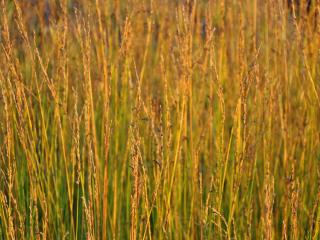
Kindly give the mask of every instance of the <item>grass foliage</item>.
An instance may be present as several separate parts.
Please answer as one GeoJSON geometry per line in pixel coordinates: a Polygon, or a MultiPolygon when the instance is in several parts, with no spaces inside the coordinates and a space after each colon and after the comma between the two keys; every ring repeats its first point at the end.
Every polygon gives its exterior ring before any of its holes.
{"type": "Polygon", "coordinates": [[[293,1],[289,7],[286,0],[113,0],[47,0],[39,1],[1,0],[0,31],[0,239],[245,239],[320,239],[320,15],[320,2],[315,0],[307,7],[307,1],[293,1]]]}

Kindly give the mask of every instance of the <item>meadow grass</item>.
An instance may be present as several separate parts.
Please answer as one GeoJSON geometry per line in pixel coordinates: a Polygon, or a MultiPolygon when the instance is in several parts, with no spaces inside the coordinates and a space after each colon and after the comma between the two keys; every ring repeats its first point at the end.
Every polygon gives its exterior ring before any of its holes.
{"type": "Polygon", "coordinates": [[[183,1],[165,0],[53,0],[39,1],[1,0],[0,35],[0,239],[244,239],[320,239],[320,2],[315,0],[308,8],[305,0],[289,6],[285,0],[187,0],[183,1]]]}

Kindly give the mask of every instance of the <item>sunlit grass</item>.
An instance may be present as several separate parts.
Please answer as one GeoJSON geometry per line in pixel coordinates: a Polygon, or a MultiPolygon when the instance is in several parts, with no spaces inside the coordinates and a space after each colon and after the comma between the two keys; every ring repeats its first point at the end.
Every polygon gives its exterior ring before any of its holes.
{"type": "Polygon", "coordinates": [[[320,4],[314,0],[308,9],[306,1],[289,6],[286,1],[246,0],[242,1],[224,0],[213,1],[125,0],[108,1],[96,0],[33,1],[1,0],[0,104],[0,239],[319,239],[320,215],[320,102],[319,97],[320,73],[320,4]]]}

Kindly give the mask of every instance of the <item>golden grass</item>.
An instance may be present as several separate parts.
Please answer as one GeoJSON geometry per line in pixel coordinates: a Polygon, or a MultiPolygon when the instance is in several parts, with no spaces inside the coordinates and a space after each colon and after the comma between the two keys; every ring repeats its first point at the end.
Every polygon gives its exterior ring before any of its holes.
{"type": "Polygon", "coordinates": [[[319,239],[320,213],[320,2],[314,0],[308,10],[306,0],[288,7],[286,0],[216,0],[188,0],[184,1],[160,0],[117,0],[113,1],[91,0],[35,1],[1,0],[0,101],[0,239],[315,239],[319,239]]]}

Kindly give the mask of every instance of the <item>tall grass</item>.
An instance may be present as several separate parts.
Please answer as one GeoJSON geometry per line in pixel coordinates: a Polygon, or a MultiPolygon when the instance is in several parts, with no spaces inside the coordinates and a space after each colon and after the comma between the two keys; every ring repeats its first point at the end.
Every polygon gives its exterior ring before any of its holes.
{"type": "Polygon", "coordinates": [[[313,1],[309,9],[305,0],[290,6],[283,0],[215,0],[188,0],[184,1],[154,0],[117,0],[113,1],[91,0],[31,1],[1,0],[0,101],[0,239],[314,239],[319,239],[320,219],[320,1],[313,1]]]}

